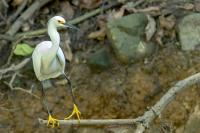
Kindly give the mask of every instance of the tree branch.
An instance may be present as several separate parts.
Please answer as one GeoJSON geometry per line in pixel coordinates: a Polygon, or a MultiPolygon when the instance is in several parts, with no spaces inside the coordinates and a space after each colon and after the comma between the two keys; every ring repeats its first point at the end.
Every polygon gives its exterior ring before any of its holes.
{"type": "Polygon", "coordinates": [[[28,0],[24,0],[21,5],[17,8],[16,12],[8,18],[7,22],[10,23],[18,17],[18,16],[23,10],[27,4],[28,0]]]}
{"type": "Polygon", "coordinates": [[[14,23],[7,32],[8,35],[12,36],[16,34],[16,33],[24,23],[26,21],[35,13],[35,11],[39,10],[42,6],[49,2],[51,0],[37,0],[23,13],[22,14],[14,23]]]}
{"type": "MultiPolygon", "coordinates": [[[[200,72],[178,82],[172,87],[171,87],[165,95],[152,107],[141,116],[136,118],[137,119],[112,119],[88,120],[81,120],[79,124],[78,120],[61,120],[59,121],[61,125],[81,125],[79,126],[86,125],[88,126],[93,125],[105,125],[103,126],[110,125],[127,125],[137,123],[136,133],[142,133],[144,132],[146,128],[148,128],[151,123],[156,117],[161,115],[162,112],[167,106],[175,97],[175,96],[183,91],[187,88],[191,86],[200,82],[200,72]]],[[[47,120],[45,120],[39,119],[40,124],[46,124],[47,122],[47,120]]]]}
{"type": "Polygon", "coordinates": [[[8,8],[9,6],[5,0],[2,0],[3,5],[8,8]]]}
{"type": "Polygon", "coordinates": [[[31,59],[32,58],[27,58],[25,59],[18,64],[16,65],[13,64],[9,67],[4,69],[0,69],[0,80],[2,76],[2,75],[7,73],[8,72],[12,71],[16,71],[24,67],[31,59]]]}
{"type": "Polygon", "coordinates": [[[32,89],[27,90],[20,87],[13,87],[13,83],[18,73],[16,72],[15,72],[12,77],[10,81],[9,80],[9,84],[8,82],[4,82],[12,91],[16,90],[17,91],[21,91],[27,93],[32,96],[38,99],[40,99],[40,97],[32,93],[32,89]]]}
{"type": "Polygon", "coordinates": [[[137,121],[141,121],[145,127],[148,127],[151,122],[156,116],[160,116],[162,111],[163,111],[168,104],[174,99],[176,95],[183,91],[190,86],[191,86],[199,82],[200,82],[200,73],[196,73],[198,74],[195,74],[185,79],[178,82],[172,87],[168,90],[168,91],[154,106],[142,116],[137,118],[137,121]]]}
{"type": "MultiPolygon", "coordinates": [[[[79,120],[81,121],[77,120],[59,120],[61,126],[62,125],[75,125],[80,126],[78,125],[85,126],[94,126],[97,125],[95,126],[99,125],[97,126],[113,125],[131,125],[135,123],[136,122],[135,119],[92,119],[90,120],[84,119],[79,120]]],[[[47,124],[47,120],[44,120],[40,118],[38,119],[40,124],[47,124]]]]}

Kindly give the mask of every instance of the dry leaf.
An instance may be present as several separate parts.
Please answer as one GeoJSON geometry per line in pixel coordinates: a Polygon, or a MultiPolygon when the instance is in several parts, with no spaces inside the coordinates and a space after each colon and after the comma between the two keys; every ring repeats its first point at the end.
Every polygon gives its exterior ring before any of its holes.
{"type": "Polygon", "coordinates": [[[112,10],[112,11],[108,13],[108,20],[111,20],[121,18],[124,14],[124,10],[125,12],[124,8],[119,9],[121,10],[115,11],[117,10],[112,10]]]}
{"type": "Polygon", "coordinates": [[[18,6],[24,1],[22,0],[13,0],[11,4],[13,6],[18,6]]]}
{"type": "Polygon", "coordinates": [[[136,11],[141,12],[147,12],[160,11],[160,7],[158,6],[151,6],[153,7],[148,7],[143,9],[139,9],[136,11]]]}
{"type": "Polygon", "coordinates": [[[181,8],[187,10],[193,10],[194,9],[194,5],[190,3],[187,3],[180,7],[181,8]]]}
{"type": "Polygon", "coordinates": [[[108,16],[103,15],[101,17],[100,15],[97,19],[97,25],[99,25],[100,29],[101,30],[95,31],[93,32],[88,35],[88,38],[91,39],[104,40],[104,39],[106,35],[106,17],[108,16]]]}
{"type": "Polygon", "coordinates": [[[135,2],[127,2],[126,4],[121,7],[123,8],[129,12],[146,12],[150,13],[151,12],[160,11],[160,7],[158,6],[152,6],[142,9],[138,9],[134,8],[137,6],[135,6],[135,2]]]}
{"type": "Polygon", "coordinates": [[[151,39],[154,34],[156,30],[156,23],[154,19],[154,18],[149,15],[147,15],[148,21],[148,23],[145,29],[145,33],[147,41],[149,41],[151,39]]]}
{"type": "Polygon", "coordinates": [[[159,18],[160,27],[164,28],[168,30],[174,29],[172,28],[175,26],[175,22],[176,20],[174,16],[172,15],[171,15],[167,17],[161,16],[159,18]]]}
{"type": "Polygon", "coordinates": [[[29,31],[30,29],[30,24],[26,22],[26,23],[23,24],[21,29],[22,29],[23,32],[29,31]]]}
{"type": "Polygon", "coordinates": [[[80,2],[79,0],[79,5],[81,8],[92,9],[93,9],[99,6],[102,2],[102,0],[81,0],[80,2]]]}
{"type": "Polygon", "coordinates": [[[113,16],[115,19],[120,18],[124,15],[124,10],[125,12],[124,8],[121,8],[121,9],[113,14],[113,16]]]}
{"type": "Polygon", "coordinates": [[[98,31],[93,32],[88,35],[88,38],[91,39],[104,40],[104,39],[106,35],[106,30],[107,29],[103,28],[98,31]]]}
{"type": "Polygon", "coordinates": [[[164,45],[162,41],[162,37],[164,36],[163,29],[159,29],[159,32],[158,30],[155,36],[155,39],[157,43],[161,46],[165,46],[164,45]]]}

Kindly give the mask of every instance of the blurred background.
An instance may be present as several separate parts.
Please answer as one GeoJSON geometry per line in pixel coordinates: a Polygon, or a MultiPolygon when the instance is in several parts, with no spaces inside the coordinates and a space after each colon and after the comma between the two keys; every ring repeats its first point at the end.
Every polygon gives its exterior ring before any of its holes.
{"type": "MultiPolygon", "coordinates": [[[[38,123],[38,118],[47,119],[48,115],[40,100],[41,94],[41,87],[40,83],[36,78],[33,69],[31,57],[32,52],[35,46],[41,42],[50,39],[46,32],[47,23],[50,18],[57,15],[63,16],[70,24],[77,26],[80,30],[78,31],[71,29],[60,29],[61,42],[60,47],[63,49],[66,59],[71,62],[67,64],[66,71],[70,77],[79,108],[82,114],[80,118],[89,119],[122,119],[135,118],[141,115],[159,100],[166,92],[166,91],[178,81],[198,72],[200,68],[199,62],[200,58],[199,46],[200,42],[200,1],[196,0],[84,0],[0,0],[0,98],[0,132],[3,133],[33,133],[47,132],[54,133],[58,132],[81,133],[124,133],[133,132],[133,126],[103,127],[86,127],[62,126],[59,128],[52,129],[38,123]]],[[[155,120],[147,131],[149,133],[169,133],[173,132],[178,133],[198,133],[200,130],[200,124],[199,105],[200,97],[199,84],[178,95],[174,101],[163,111],[162,117],[155,120]]],[[[61,75],[59,78],[48,80],[45,85],[45,89],[49,106],[52,112],[58,119],[62,119],[72,111],[72,101],[67,83],[61,75]]]]}

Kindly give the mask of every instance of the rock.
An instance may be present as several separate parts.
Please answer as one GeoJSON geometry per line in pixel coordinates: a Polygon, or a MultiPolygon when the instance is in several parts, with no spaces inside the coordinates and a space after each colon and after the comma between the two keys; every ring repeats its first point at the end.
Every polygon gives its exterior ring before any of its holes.
{"type": "Polygon", "coordinates": [[[194,50],[196,46],[200,44],[200,14],[198,13],[193,13],[193,14],[185,16],[181,21],[178,26],[178,31],[179,29],[178,33],[181,45],[182,50],[189,51],[194,50]]]}
{"type": "Polygon", "coordinates": [[[111,65],[110,60],[110,58],[108,52],[105,48],[100,48],[102,49],[97,50],[95,53],[91,54],[88,60],[88,64],[92,70],[98,70],[96,71],[100,70],[103,70],[107,68],[111,65]]]}
{"type": "Polygon", "coordinates": [[[150,43],[151,44],[148,44],[143,41],[142,40],[141,36],[144,35],[146,24],[147,26],[148,21],[147,17],[145,14],[141,13],[137,13],[135,14],[129,15],[116,20],[112,20],[107,23],[107,34],[109,39],[112,43],[112,48],[117,58],[123,63],[131,63],[139,59],[141,59],[152,53],[153,48],[154,44],[150,43]]]}

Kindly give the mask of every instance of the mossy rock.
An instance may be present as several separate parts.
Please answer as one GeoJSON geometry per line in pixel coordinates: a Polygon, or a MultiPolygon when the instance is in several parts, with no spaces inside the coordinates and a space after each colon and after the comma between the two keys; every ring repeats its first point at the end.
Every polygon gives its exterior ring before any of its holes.
{"type": "Polygon", "coordinates": [[[107,33],[108,37],[112,44],[111,46],[117,58],[118,59],[123,63],[132,63],[139,59],[141,59],[147,56],[148,54],[149,53],[153,53],[148,51],[150,50],[153,50],[151,46],[154,46],[154,44],[150,44],[149,43],[150,47],[142,40],[142,36],[144,35],[146,24],[147,26],[148,21],[147,17],[145,14],[141,13],[135,13],[137,14],[132,14],[121,18],[116,20],[112,20],[107,23],[107,33]],[[141,51],[141,46],[142,46],[144,51],[141,51]]]}
{"type": "Polygon", "coordinates": [[[99,71],[104,70],[110,67],[111,63],[108,51],[107,52],[106,48],[102,48],[98,50],[94,53],[90,55],[90,58],[89,56],[87,63],[88,61],[88,64],[92,70],[97,71],[99,71]]]}

